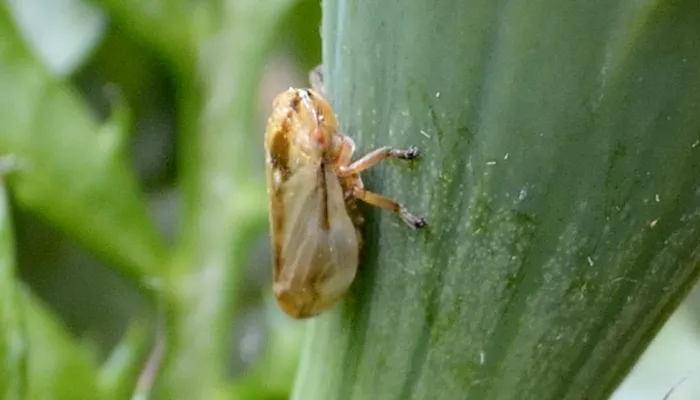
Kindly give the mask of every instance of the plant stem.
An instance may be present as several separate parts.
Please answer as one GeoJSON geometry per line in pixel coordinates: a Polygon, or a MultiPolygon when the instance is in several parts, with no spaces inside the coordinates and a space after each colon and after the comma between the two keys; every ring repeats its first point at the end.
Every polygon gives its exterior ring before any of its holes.
{"type": "Polygon", "coordinates": [[[165,361],[164,385],[167,398],[212,398],[222,382],[229,353],[229,334],[234,316],[236,297],[244,269],[246,253],[254,230],[262,230],[266,224],[266,213],[264,181],[256,171],[256,161],[262,166],[262,158],[251,152],[256,134],[255,123],[258,86],[263,66],[277,25],[292,1],[280,0],[267,2],[249,1],[229,2],[223,5],[217,25],[202,31],[198,43],[193,85],[181,88],[183,116],[182,153],[181,171],[184,202],[181,237],[176,252],[167,296],[172,306],[168,318],[168,350],[165,361]]]}

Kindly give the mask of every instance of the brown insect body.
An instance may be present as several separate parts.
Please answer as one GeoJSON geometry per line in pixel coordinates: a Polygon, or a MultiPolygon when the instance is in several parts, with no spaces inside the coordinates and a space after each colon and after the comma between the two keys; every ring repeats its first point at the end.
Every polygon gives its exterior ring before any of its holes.
{"type": "Polygon", "coordinates": [[[353,280],[357,269],[362,238],[359,229],[363,220],[355,205],[356,199],[399,213],[403,220],[412,227],[423,227],[426,221],[411,214],[400,204],[365,190],[359,172],[388,157],[411,159],[417,157],[417,149],[399,150],[387,147],[376,150],[350,165],[355,146],[353,140],[337,131],[337,121],[330,106],[319,92],[309,89],[290,89],[275,98],[265,137],[265,142],[271,237],[273,249],[273,292],[282,310],[294,318],[304,318],[316,315],[332,307],[346,292],[353,280]]]}
{"type": "MultiPolygon", "coordinates": [[[[361,237],[356,224],[360,219],[355,217],[354,221],[348,214],[344,188],[336,172],[338,158],[343,139],[337,131],[337,122],[329,105],[320,95],[311,90],[290,89],[277,97],[273,104],[274,111],[269,121],[266,135],[268,195],[270,199],[270,225],[274,255],[273,276],[273,291],[282,309],[291,316],[298,318],[313,316],[330,307],[344,294],[354,277],[357,267],[361,237]]],[[[355,201],[349,196],[348,202],[355,201]]]]}

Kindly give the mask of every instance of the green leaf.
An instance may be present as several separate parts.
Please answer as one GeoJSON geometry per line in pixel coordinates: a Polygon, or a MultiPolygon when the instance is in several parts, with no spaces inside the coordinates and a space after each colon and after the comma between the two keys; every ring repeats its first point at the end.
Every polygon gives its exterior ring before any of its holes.
{"type": "Polygon", "coordinates": [[[16,162],[16,170],[7,177],[19,204],[39,214],[62,229],[74,235],[89,247],[114,261],[125,273],[144,279],[156,273],[156,268],[162,268],[164,263],[164,249],[161,240],[149,218],[133,172],[129,166],[124,145],[128,115],[124,107],[117,107],[113,121],[101,126],[71,87],[53,79],[28,53],[11,22],[5,4],[0,9],[0,64],[0,156],[11,155],[16,162]]]}
{"type": "Polygon", "coordinates": [[[288,397],[293,384],[294,375],[299,363],[300,350],[306,326],[290,319],[278,308],[271,294],[266,298],[267,308],[267,333],[263,352],[254,363],[250,365],[243,378],[237,382],[231,392],[231,396],[248,399],[284,399],[288,397]]]}
{"type": "Polygon", "coordinates": [[[126,399],[132,397],[137,384],[138,379],[145,365],[152,342],[145,327],[137,323],[130,325],[117,347],[112,351],[109,358],[101,368],[99,373],[98,380],[99,392],[101,393],[100,398],[126,399]]]}
{"type": "Polygon", "coordinates": [[[324,0],[324,61],[327,68],[326,85],[344,131],[355,137],[362,152],[381,145],[404,146],[415,144],[422,149],[422,160],[413,167],[393,161],[367,172],[365,186],[401,201],[417,213],[427,213],[429,230],[408,230],[396,216],[369,209],[363,260],[354,288],[341,307],[313,321],[295,391],[296,399],[556,399],[605,398],[624,377],[653,336],[696,280],[700,271],[700,31],[700,10],[694,0],[675,1],[521,2],[430,0],[359,2],[324,0]]]}
{"type": "Polygon", "coordinates": [[[188,69],[194,47],[196,28],[201,24],[206,24],[206,9],[210,2],[194,3],[183,0],[92,0],[103,7],[117,25],[156,51],[164,55],[174,65],[188,69]]]}
{"type": "Polygon", "coordinates": [[[66,76],[73,72],[87,57],[103,36],[107,23],[106,16],[94,6],[86,4],[84,0],[25,0],[8,2],[9,10],[20,31],[36,55],[41,58],[42,62],[53,74],[66,76]]]}
{"type": "Polygon", "coordinates": [[[82,399],[93,398],[96,392],[96,369],[94,363],[88,356],[73,340],[60,324],[30,292],[15,285],[18,281],[14,271],[14,245],[10,228],[9,210],[2,180],[0,180],[0,390],[3,399],[82,399]]]}
{"type": "Polygon", "coordinates": [[[96,367],[93,361],[74,341],[61,325],[29,291],[20,291],[23,305],[21,309],[25,319],[25,337],[27,353],[27,357],[25,370],[27,390],[25,398],[30,399],[88,399],[93,398],[97,392],[97,380],[96,367]]]}
{"type": "Polygon", "coordinates": [[[317,21],[321,20],[321,12],[320,1],[316,0],[301,0],[296,2],[283,24],[281,25],[279,34],[283,37],[285,45],[289,47],[291,52],[294,56],[297,67],[309,70],[315,67],[320,61],[321,55],[319,26],[317,21]]]}
{"type": "Polygon", "coordinates": [[[26,348],[23,342],[23,333],[21,305],[17,296],[16,283],[14,245],[13,235],[11,227],[10,212],[4,185],[0,170],[0,396],[4,399],[12,400],[25,398],[23,394],[25,385],[24,376],[24,365],[26,353],[26,348]]]}

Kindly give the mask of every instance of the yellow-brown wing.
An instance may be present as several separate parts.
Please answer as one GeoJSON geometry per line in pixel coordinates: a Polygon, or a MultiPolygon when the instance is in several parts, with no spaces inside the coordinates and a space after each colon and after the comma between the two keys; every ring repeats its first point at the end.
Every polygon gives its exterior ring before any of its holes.
{"type": "MultiPolygon", "coordinates": [[[[274,293],[282,309],[292,317],[299,318],[314,316],[330,308],[347,290],[354,278],[357,269],[359,250],[357,233],[346,209],[343,193],[338,178],[329,166],[321,164],[301,167],[275,189],[274,182],[269,182],[271,205],[271,225],[273,240],[274,264],[274,293]]],[[[268,179],[275,179],[268,171],[268,179]]]]}

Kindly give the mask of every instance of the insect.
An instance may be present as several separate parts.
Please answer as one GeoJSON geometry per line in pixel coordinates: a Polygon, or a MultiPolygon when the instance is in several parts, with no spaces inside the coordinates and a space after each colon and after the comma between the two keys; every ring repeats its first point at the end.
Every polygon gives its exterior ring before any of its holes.
{"type": "Polygon", "coordinates": [[[425,220],[412,214],[401,204],[365,189],[359,173],[387,158],[411,160],[419,156],[416,146],[404,150],[387,147],[378,148],[354,162],[350,162],[356,146],[352,139],[338,131],[338,123],[331,107],[323,96],[323,73],[320,65],[311,72],[310,78],[313,89],[289,89],[276,97],[265,135],[267,185],[273,257],[273,291],[279,305],[289,316],[296,318],[309,318],[330,309],[345,293],[354,279],[357,270],[362,239],[360,232],[363,219],[358,211],[356,200],[397,213],[406,224],[413,228],[421,228],[427,225],[425,220]]]}

